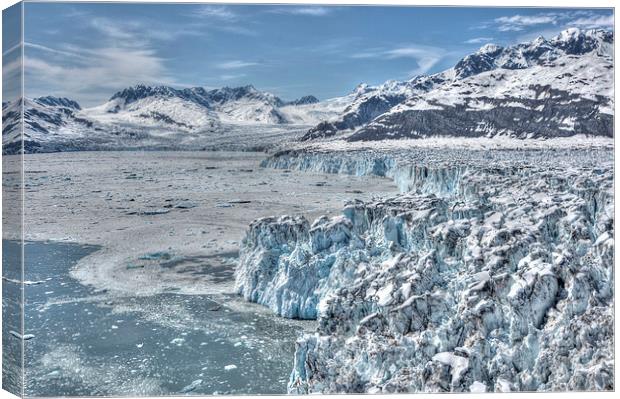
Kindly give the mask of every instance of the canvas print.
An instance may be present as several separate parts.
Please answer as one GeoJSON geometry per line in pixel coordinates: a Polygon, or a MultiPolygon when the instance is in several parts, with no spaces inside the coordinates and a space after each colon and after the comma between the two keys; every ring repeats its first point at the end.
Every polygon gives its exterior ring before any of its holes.
{"type": "Polygon", "coordinates": [[[613,391],[615,374],[614,335],[614,9],[606,8],[443,7],[395,5],[362,6],[295,4],[42,2],[24,1],[3,10],[2,202],[2,389],[23,397],[59,397],[462,392],[613,391]]]}

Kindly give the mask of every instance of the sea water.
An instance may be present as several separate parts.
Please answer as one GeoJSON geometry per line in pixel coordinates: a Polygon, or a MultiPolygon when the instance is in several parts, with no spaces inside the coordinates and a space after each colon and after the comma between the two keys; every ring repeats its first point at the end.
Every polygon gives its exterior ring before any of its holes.
{"type": "MultiPolygon", "coordinates": [[[[292,365],[295,339],[304,327],[303,323],[278,318],[253,305],[242,303],[235,294],[205,295],[183,295],[171,292],[147,296],[117,296],[82,285],[68,273],[79,259],[97,251],[97,247],[66,243],[26,242],[25,247],[25,333],[35,336],[25,341],[25,395],[30,396],[187,395],[222,394],[284,394],[292,365]]],[[[19,260],[20,243],[4,240],[5,261],[19,260]]],[[[225,272],[216,267],[217,279],[232,278],[232,270],[225,272]]],[[[8,336],[9,343],[19,342],[19,338],[8,336]]],[[[4,284],[17,284],[5,279],[4,284]]]]}

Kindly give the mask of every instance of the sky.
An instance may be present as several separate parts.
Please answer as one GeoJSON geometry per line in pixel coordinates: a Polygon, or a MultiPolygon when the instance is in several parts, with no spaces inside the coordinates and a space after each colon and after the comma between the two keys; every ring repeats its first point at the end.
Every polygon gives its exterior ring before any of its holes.
{"type": "Polygon", "coordinates": [[[461,58],[487,43],[506,45],[531,40],[540,35],[550,38],[568,27],[613,29],[613,11],[608,9],[405,7],[355,6],[149,4],[77,3],[26,3],[24,24],[26,97],[53,95],[72,98],[85,107],[104,103],[117,91],[136,84],[169,85],[177,88],[200,86],[211,88],[252,84],[258,89],[268,91],[288,100],[311,94],[322,99],[348,94],[358,83],[378,84],[390,79],[408,79],[416,75],[434,73],[451,67],[461,58]]]}

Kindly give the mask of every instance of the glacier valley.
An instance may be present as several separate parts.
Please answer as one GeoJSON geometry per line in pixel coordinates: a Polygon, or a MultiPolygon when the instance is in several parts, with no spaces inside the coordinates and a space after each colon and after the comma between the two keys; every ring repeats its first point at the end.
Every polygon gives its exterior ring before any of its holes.
{"type": "MultiPolygon", "coordinates": [[[[83,108],[77,101],[51,95],[3,102],[3,193],[11,204],[26,204],[24,231],[4,231],[7,248],[24,236],[36,256],[35,273],[52,253],[72,252],[71,261],[55,265],[60,277],[39,275],[25,291],[35,299],[29,305],[34,322],[9,337],[14,345],[23,344],[42,361],[26,371],[35,376],[26,393],[49,394],[47,383],[56,383],[58,395],[261,394],[529,391],[614,390],[614,137],[613,31],[568,29],[555,36],[504,47],[488,44],[441,72],[375,85],[361,84],[344,96],[320,100],[309,94],[289,102],[251,86],[213,88],[134,85],[118,91],[101,104],[83,108]],[[125,370],[118,358],[89,359],[82,354],[88,347],[79,322],[81,312],[89,313],[106,350],[121,350],[131,361],[125,370]]],[[[3,212],[4,224],[18,226],[20,207],[3,212]]],[[[14,291],[20,275],[5,276],[2,284],[14,291]]]]}

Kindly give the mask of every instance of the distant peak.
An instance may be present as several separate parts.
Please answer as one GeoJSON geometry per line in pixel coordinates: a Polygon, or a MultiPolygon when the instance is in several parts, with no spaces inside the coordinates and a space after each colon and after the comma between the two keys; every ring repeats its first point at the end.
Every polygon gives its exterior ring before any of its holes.
{"type": "Polygon", "coordinates": [[[371,91],[371,87],[369,84],[365,83],[361,83],[357,85],[354,90],[353,93],[359,96],[371,91]]]}
{"type": "Polygon", "coordinates": [[[318,103],[319,101],[315,96],[311,95],[307,95],[295,100],[288,102],[287,105],[304,105],[318,103]]]}
{"type": "Polygon", "coordinates": [[[607,40],[613,38],[613,33],[607,30],[598,28],[596,29],[581,29],[576,27],[572,27],[566,29],[562,31],[556,36],[551,40],[556,41],[563,41],[565,42],[579,39],[580,38],[584,38],[603,40],[607,40]]]}
{"type": "Polygon", "coordinates": [[[58,106],[80,110],[81,108],[79,104],[75,101],[65,97],[47,96],[42,97],[34,98],[34,101],[40,104],[50,106],[58,106]]]}
{"type": "Polygon", "coordinates": [[[493,54],[498,52],[502,50],[502,47],[498,45],[490,43],[484,45],[480,48],[478,52],[482,54],[493,54]]]}
{"type": "Polygon", "coordinates": [[[177,90],[169,86],[160,85],[158,86],[150,86],[140,83],[117,92],[109,100],[120,99],[124,99],[126,103],[130,103],[140,99],[156,95],[171,96],[179,94],[177,90]]]}

